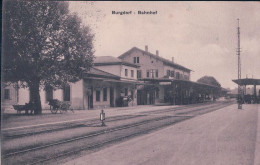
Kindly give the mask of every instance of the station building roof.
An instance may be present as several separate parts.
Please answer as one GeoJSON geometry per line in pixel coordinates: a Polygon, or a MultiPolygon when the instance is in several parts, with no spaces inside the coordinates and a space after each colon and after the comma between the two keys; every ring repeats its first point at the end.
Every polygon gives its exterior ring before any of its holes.
{"type": "Polygon", "coordinates": [[[184,70],[189,72],[193,70],[187,68],[183,66],[173,62],[164,58],[151,53],[147,51],[142,50],[142,49],[135,47],[132,48],[118,57],[118,58],[122,59],[120,58],[123,58],[132,52],[136,50],[138,51],[142,51],[141,52],[161,61],[166,65],[168,65],[174,67],[178,69],[184,70]]]}
{"type": "Polygon", "coordinates": [[[84,71],[83,74],[83,78],[85,79],[98,80],[106,82],[110,82],[121,83],[128,84],[145,85],[151,85],[153,84],[149,84],[141,82],[137,80],[123,80],[120,78],[121,77],[104,71],[96,68],[95,67],[91,67],[89,71],[84,71]]]}
{"type": "Polygon", "coordinates": [[[93,67],[91,67],[89,71],[84,71],[83,74],[83,78],[97,77],[102,78],[106,78],[118,80],[120,79],[120,77],[116,75],[109,73],[93,67]]]}
{"type": "Polygon", "coordinates": [[[239,79],[231,80],[234,82],[239,85],[260,85],[260,79],[246,78],[244,79],[239,79]]]}

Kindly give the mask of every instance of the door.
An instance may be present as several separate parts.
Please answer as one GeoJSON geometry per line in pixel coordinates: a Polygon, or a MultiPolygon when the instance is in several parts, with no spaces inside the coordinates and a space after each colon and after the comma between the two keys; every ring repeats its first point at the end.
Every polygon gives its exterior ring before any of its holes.
{"type": "Polygon", "coordinates": [[[142,105],[142,91],[141,90],[137,90],[137,105],[142,105]]]}
{"type": "Polygon", "coordinates": [[[94,108],[93,107],[93,87],[91,87],[91,92],[89,96],[88,94],[88,109],[94,108]]]}
{"type": "Polygon", "coordinates": [[[114,88],[110,87],[110,107],[114,107],[114,88]]]}

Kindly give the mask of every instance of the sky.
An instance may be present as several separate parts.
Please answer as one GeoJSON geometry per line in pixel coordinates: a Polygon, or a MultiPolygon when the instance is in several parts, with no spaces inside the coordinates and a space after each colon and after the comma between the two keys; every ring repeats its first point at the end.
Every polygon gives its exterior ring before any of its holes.
{"type": "Polygon", "coordinates": [[[77,13],[84,25],[89,26],[95,35],[94,47],[95,49],[95,56],[112,56],[117,57],[133,47],[137,47],[144,50],[146,45],[148,45],[148,51],[155,54],[157,49],[161,57],[171,60],[174,57],[175,62],[192,70],[191,75],[191,80],[196,81],[201,77],[206,75],[215,77],[224,88],[235,88],[236,84],[232,82],[232,79],[237,79],[237,58],[236,51],[238,42],[237,35],[238,18],[240,19],[241,61],[242,78],[260,78],[260,2],[163,2],[149,1],[139,2],[78,2],[72,1],[69,8],[72,13],[77,13]],[[139,15],[137,11],[157,11],[157,15],[139,15]],[[131,15],[118,15],[112,14],[112,11],[132,11],[131,15]]]}

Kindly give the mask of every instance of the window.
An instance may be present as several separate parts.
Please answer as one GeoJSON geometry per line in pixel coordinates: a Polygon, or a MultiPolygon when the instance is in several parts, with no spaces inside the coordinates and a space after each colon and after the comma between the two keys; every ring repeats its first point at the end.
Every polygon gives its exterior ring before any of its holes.
{"type": "Polygon", "coordinates": [[[176,78],[179,79],[180,79],[180,73],[178,72],[176,72],[176,78]]]}
{"type": "Polygon", "coordinates": [[[131,77],[134,77],[134,70],[131,70],[131,77]]]}
{"type": "Polygon", "coordinates": [[[125,75],[127,78],[128,74],[128,69],[125,69],[125,75]]]}
{"type": "Polygon", "coordinates": [[[10,89],[4,89],[4,99],[8,100],[9,98],[10,100],[10,89]]]}
{"type": "Polygon", "coordinates": [[[103,88],[103,101],[107,101],[107,88],[103,88]]]}
{"type": "Polygon", "coordinates": [[[175,76],[175,72],[173,71],[171,71],[171,77],[174,77],[175,76]]]}
{"type": "Polygon", "coordinates": [[[147,70],[147,78],[149,78],[149,70],[147,70]]]}
{"type": "Polygon", "coordinates": [[[96,101],[99,102],[100,100],[100,91],[98,90],[96,90],[96,101]]]}
{"type": "Polygon", "coordinates": [[[134,63],[139,63],[139,57],[134,57],[133,59],[134,63]]]}
{"type": "Polygon", "coordinates": [[[63,90],[63,100],[66,101],[70,101],[70,86],[68,85],[66,85],[63,90]]]}
{"type": "Polygon", "coordinates": [[[158,79],[158,68],[156,71],[156,76],[158,79]]]}
{"type": "Polygon", "coordinates": [[[45,94],[45,99],[47,103],[48,101],[53,99],[53,91],[52,87],[46,87],[45,94]]]}
{"type": "Polygon", "coordinates": [[[151,68],[150,73],[151,78],[159,77],[158,76],[158,70],[154,69],[152,69],[151,68]]]}
{"type": "Polygon", "coordinates": [[[137,70],[137,78],[142,78],[141,72],[142,74],[141,70],[137,70]]]}
{"type": "Polygon", "coordinates": [[[151,69],[151,78],[154,78],[155,74],[154,76],[155,72],[154,71],[156,70],[151,69]]]}
{"type": "Polygon", "coordinates": [[[125,88],[125,96],[128,96],[128,88],[125,88]]]}
{"type": "Polygon", "coordinates": [[[170,76],[170,70],[167,70],[167,76],[170,76]]]}

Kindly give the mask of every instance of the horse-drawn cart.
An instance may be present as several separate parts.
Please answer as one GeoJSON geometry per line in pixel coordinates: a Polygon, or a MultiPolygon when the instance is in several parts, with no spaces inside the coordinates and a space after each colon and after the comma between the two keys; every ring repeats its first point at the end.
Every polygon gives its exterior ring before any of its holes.
{"type": "Polygon", "coordinates": [[[71,102],[63,101],[65,102],[60,101],[57,99],[52,99],[54,100],[49,100],[50,109],[51,113],[55,114],[59,111],[61,112],[59,113],[66,112],[69,110],[70,110],[74,113],[73,109],[69,107],[71,106],[70,103],[71,102]]]}
{"type": "MultiPolygon", "coordinates": [[[[70,107],[70,102],[64,101],[65,102],[60,101],[57,99],[52,99],[54,100],[49,100],[50,109],[51,113],[55,114],[59,111],[61,112],[59,113],[66,112],[69,110],[70,110],[74,113],[73,109],[71,108],[70,107]]],[[[29,114],[29,110],[31,115],[32,113],[33,115],[34,110],[33,106],[35,105],[31,102],[30,102],[23,105],[13,105],[13,108],[18,112],[16,113],[21,114],[22,111],[25,111],[25,114],[29,114]]]]}

